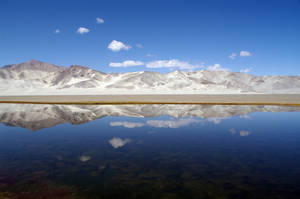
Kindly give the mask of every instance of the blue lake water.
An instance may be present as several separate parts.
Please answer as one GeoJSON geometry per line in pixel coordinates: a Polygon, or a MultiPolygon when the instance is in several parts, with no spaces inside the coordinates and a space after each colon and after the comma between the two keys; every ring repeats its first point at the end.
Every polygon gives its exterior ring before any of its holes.
{"type": "Polygon", "coordinates": [[[36,199],[61,198],[110,198],[164,198],[191,198],[299,198],[300,192],[300,107],[262,106],[155,105],[104,105],[86,106],[62,105],[0,104],[0,198],[32,198],[36,199]]]}

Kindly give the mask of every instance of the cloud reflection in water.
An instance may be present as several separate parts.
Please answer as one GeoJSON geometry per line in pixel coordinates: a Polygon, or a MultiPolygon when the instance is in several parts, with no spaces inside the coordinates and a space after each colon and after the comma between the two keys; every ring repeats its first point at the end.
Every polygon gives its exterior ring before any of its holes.
{"type": "Polygon", "coordinates": [[[110,140],[109,141],[109,142],[113,148],[118,148],[122,147],[126,144],[130,142],[131,142],[131,140],[127,138],[123,139],[122,139],[118,137],[115,137],[110,140]]]}

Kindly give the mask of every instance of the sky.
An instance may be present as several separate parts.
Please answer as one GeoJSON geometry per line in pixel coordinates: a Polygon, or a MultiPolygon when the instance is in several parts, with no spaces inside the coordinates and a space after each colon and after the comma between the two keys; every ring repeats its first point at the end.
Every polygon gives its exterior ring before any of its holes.
{"type": "Polygon", "coordinates": [[[185,70],[189,71],[206,69],[211,70],[227,70],[258,75],[300,75],[300,0],[100,0],[0,0],[0,66],[24,62],[34,59],[68,67],[73,64],[87,66],[99,71],[108,72],[155,71],[164,73],[176,70],[185,70]]]}

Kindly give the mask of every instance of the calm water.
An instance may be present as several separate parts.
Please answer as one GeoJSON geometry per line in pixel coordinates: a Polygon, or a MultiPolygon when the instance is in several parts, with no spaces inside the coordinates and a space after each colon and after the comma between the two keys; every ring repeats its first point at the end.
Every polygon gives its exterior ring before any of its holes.
{"type": "Polygon", "coordinates": [[[150,198],[174,199],[181,198],[195,199],[204,198],[299,198],[300,192],[300,108],[271,106],[214,106],[192,105],[129,105],[81,106],[0,104],[0,198],[43,199],[62,198],[66,199],[77,198],[120,198],[124,199],[129,198],[145,199],[150,198]]]}

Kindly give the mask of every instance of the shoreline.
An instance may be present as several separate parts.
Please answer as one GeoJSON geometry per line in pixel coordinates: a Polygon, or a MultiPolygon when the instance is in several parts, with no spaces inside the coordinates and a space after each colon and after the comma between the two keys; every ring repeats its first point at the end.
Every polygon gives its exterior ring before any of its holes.
{"type": "Polygon", "coordinates": [[[94,105],[109,104],[113,105],[120,104],[118,105],[125,104],[192,104],[215,105],[269,105],[292,106],[300,106],[300,94],[142,94],[138,95],[47,95],[40,95],[32,96],[34,95],[22,96],[0,96],[0,103],[7,103],[30,104],[62,104],[66,105],[70,104],[85,105],[94,105]]]}

